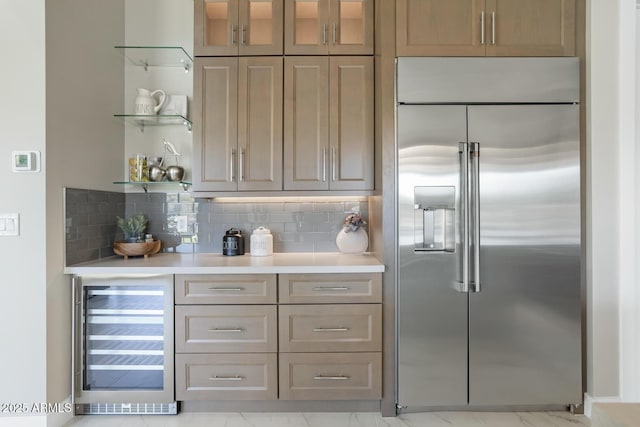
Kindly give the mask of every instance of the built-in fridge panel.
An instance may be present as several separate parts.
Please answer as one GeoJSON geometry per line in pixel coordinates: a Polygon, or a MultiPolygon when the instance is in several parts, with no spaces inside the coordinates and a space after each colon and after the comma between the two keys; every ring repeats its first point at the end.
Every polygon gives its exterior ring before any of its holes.
{"type": "Polygon", "coordinates": [[[468,106],[468,141],[477,141],[479,149],[480,265],[480,291],[470,294],[469,322],[469,405],[538,405],[581,402],[580,203],[579,125],[577,104],[534,105],[472,105],[468,106]]]}

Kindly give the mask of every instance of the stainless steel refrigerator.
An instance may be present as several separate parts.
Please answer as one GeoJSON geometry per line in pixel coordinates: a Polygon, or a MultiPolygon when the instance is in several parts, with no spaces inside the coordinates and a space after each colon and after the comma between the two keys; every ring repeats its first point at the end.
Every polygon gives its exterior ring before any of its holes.
{"type": "Polygon", "coordinates": [[[397,271],[397,406],[407,411],[441,407],[504,407],[575,405],[582,403],[580,248],[579,62],[577,58],[399,58],[397,65],[397,220],[398,232],[397,271]]]}

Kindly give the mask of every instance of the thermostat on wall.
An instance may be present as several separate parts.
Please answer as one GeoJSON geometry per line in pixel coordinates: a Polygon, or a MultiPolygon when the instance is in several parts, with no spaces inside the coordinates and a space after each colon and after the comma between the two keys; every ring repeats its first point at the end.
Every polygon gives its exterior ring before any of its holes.
{"type": "Polygon", "coordinates": [[[40,151],[12,151],[12,172],[40,172],[40,151]]]}

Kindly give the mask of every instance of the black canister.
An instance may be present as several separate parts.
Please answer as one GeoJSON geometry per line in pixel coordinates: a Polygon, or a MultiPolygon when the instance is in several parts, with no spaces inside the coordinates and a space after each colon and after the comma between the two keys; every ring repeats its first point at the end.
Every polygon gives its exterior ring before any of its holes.
{"type": "Polygon", "coordinates": [[[223,245],[222,254],[227,256],[244,255],[244,237],[239,229],[232,228],[227,230],[223,238],[223,245]]]}

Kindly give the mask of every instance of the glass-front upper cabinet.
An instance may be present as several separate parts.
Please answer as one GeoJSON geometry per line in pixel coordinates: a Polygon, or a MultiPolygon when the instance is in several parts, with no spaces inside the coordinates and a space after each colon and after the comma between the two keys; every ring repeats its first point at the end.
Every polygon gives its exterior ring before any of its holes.
{"type": "Polygon", "coordinates": [[[373,0],[288,0],[285,5],[285,54],[373,54],[373,0]]]}
{"type": "Polygon", "coordinates": [[[283,53],[283,6],[283,0],[196,0],[194,8],[194,46],[195,56],[240,55],[279,55],[283,53]]]}

